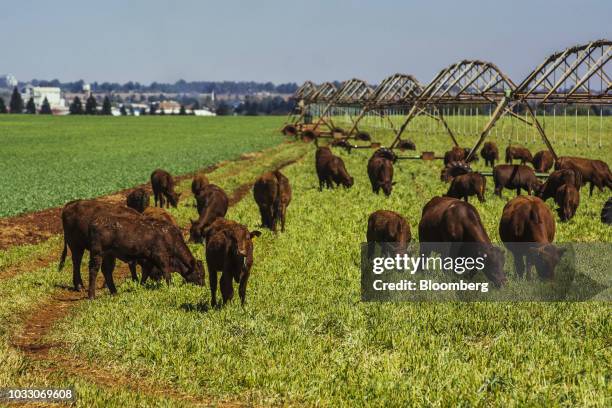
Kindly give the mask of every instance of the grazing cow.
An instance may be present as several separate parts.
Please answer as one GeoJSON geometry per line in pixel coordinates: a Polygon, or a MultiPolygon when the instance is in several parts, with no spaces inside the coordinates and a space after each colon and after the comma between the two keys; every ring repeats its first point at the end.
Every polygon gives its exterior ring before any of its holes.
{"type": "Polygon", "coordinates": [[[526,190],[530,196],[534,190],[538,192],[542,184],[537,178],[533,169],[523,165],[500,164],[496,166],[493,171],[493,175],[495,186],[495,194],[502,198],[502,188],[512,189],[510,190],[516,189],[517,195],[520,195],[521,189],[526,190]]]}
{"type": "Polygon", "coordinates": [[[612,225],[612,197],[607,200],[607,201],[604,205],[601,212],[601,219],[602,223],[609,225],[612,225]]]}
{"type": "Polygon", "coordinates": [[[208,179],[204,174],[200,173],[199,173],[194,176],[194,177],[192,181],[191,188],[191,190],[194,196],[197,196],[200,191],[207,185],[209,184],[209,180],[208,179]]]}
{"type": "Polygon", "coordinates": [[[110,293],[115,295],[116,291],[112,275],[117,258],[127,263],[136,262],[143,264],[143,269],[155,267],[160,270],[169,282],[171,273],[175,269],[175,263],[181,263],[184,268],[178,270],[187,281],[202,286],[204,273],[202,263],[194,258],[183,240],[179,230],[166,222],[156,222],[139,215],[129,214],[104,213],[94,218],[89,226],[88,237],[90,244],[89,280],[88,298],[94,299],[96,275],[101,267],[110,293]],[[180,238],[176,239],[176,233],[180,238]]]}
{"type": "Polygon", "coordinates": [[[378,194],[381,188],[386,196],[391,195],[392,187],[395,183],[393,181],[393,162],[383,157],[376,156],[376,153],[369,159],[367,169],[369,178],[371,182],[373,192],[378,194]]]}
{"type": "Polygon", "coordinates": [[[533,159],[532,155],[528,149],[522,146],[508,146],[506,149],[506,155],[505,160],[507,164],[512,164],[514,159],[519,159],[522,166],[527,163],[531,163],[533,159]]]}
{"type": "Polygon", "coordinates": [[[594,160],[577,157],[559,157],[555,164],[555,170],[567,169],[571,169],[581,173],[582,181],[583,184],[590,183],[590,197],[592,195],[595,185],[602,193],[605,187],[612,189],[612,173],[606,162],[599,160],[594,160]]]}
{"type": "Polygon", "coordinates": [[[468,173],[456,176],[452,181],[449,189],[446,195],[448,197],[463,199],[468,203],[468,197],[471,196],[476,195],[480,202],[485,202],[486,178],[481,174],[477,172],[468,173]]]}
{"type": "MultiPolygon", "coordinates": [[[[492,245],[480,218],[478,211],[470,204],[455,198],[447,197],[434,197],[424,206],[419,226],[419,237],[421,249],[420,254],[429,255],[433,249],[430,243],[450,242],[455,243],[455,255],[485,258],[483,271],[489,280],[497,287],[503,286],[506,282],[506,277],[503,268],[505,258],[502,250],[492,245]]],[[[471,274],[475,273],[474,269],[471,274]]]]}
{"type": "Polygon", "coordinates": [[[554,163],[554,157],[552,153],[548,150],[543,150],[538,152],[533,156],[532,164],[536,172],[544,173],[549,171],[553,167],[554,163]]]}
{"type": "Polygon", "coordinates": [[[199,215],[198,220],[191,220],[190,235],[190,241],[202,243],[204,236],[204,229],[210,225],[218,217],[224,218],[226,214],[229,206],[229,200],[227,194],[219,186],[212,184],[208,184],[199,193],[196,197],[197,207],[199,215]]]}
{"type": "MultiPolygon", "coordinates": [[[[162,223],[160,226],[164,229],[165,232],[173,234],[175,239],[183,240],[178,224],[172,215],[162,208],[154,207],[147,207],[143,213],[145,217],[155,223],[162,223]],[[163,222],[175,227],[175,230],[168,231],[163,222]]],[[[150,275],[156,281],[162,280],[163,272],[150,264],[143,263],[143,268],[141,280],[141,284],[144,284],[150,275]]],[[[128,264],[131,274],[132,280],[137,281],[138,279],[136,268],[138,262],[131,262],[128,264]]],[[[178,270],[186,272],[182,264],[174,262],[173,266],[178,270]]]]}
{"type": "Polygon", "coordinates": [[[557,189],[555,197],[555,202],[559,207],[557,211],[561,221],[568,221],[574,216],[579,205],[580,199],[580,194],[578,189],[574,185],[570,184],[564,184],[557,189]]]}
{"type": "Polygon", "coordinates": [[[444,165],[446,166],[452,162],[460,162],[465,161],[466,156],[466,152],[465,149],[457,146],[454,146],[451,150],[446,152],[444,156],[444,165]]]}
{"type": "Polygon", "coordinates": [[[155,205],[163,208],[165,203],[167,208],[171,205],[176,208],[180,197],[180,193],[177,194],[174,190],[174,181],[171,175],[167,172],[161,169],[156,169],[151,175],[151,183],[154,195],[155,205]]]}
{"type": "Polygon", "coordinates": [[[531,196],[519,196],[509,201],[504,207],[499,227],[500,238],[513,255],[515,266],[518,275],[521,279],[525,272],[525,259],[527,263],[527,278],[529,278],[532,264],[534,265],[541,279],[548,280],[554,278],[554,270],[565,249],[552,245],[555,234],[555,222],[551,211],[540,198],[531,196]],[[523,243],[534,243],[529,245],[523,243]]]}
{"type": "Polygon", "coordinates": [[[220,287],[224,305],[233,298],[233,287],[232,280],[239,284],[239,294],[243,307],[245,302],[247,284],[253,262],[253,249],[252,238],[262,234],[258,231],[249,231],[246,226],[237,223],[233,221],[218,218],[206,230],[206,258],[211,294],[211,304],[214,308],[217,304],[216,298],[217,286],[217,272],[221,270],[220,287]]]}
{"type": "Polygon", "coordinates": [[[319,190],[323,191],[323,184],[326,184],[328,189],[333,189],[333,182],[338,186],[342,184],[344,187],[348,188],[352,186],[354,182],[354,180],[347,171],[343,161],[341,158],[333,155],[328,147],[319,147],[316,152],[315,157],[315,161],[316,169],[319,181],[319,190]]]}
{"type": "Polygon", "coordinates": [[[450,182],[453,178],[463,174],[466,174],[472,172],[472,170],[469,165],[464,162],[451,162],[442,169],[440,177],[440,180],[444,182],[450,182]]]}
{"type": "Polygon", "coordinates": [[[499,160],[499,153],[498,148],[495,142],[485,142],[480,152],[481,156],[485,161],[485,165],[488,166],[494,167],[497,160],[499,160]]]}
{"type": "Polygon", "coordinates": [[[556,170],[550,174],[542,186],[536,194],[540,198],[545,201],[550,198],[554,198],[558,188],[565,184],[571,184],[579,190],[582,185],[582,181],[581,174],[571,169],[565,169],[563,170],[556,170]]]}
{"type": "Polygon", "coordinates": [[[262,175],[255,183],[253,187],[254,198],[259,208],[262,222],[262,226],[270,229],[275,233],[278,220],[281,224],[281,231],[285,232],[285,224],[286,210],[292,198],[292,193],[289,181],[280,171],[274,171],[262,175]]]}
{"type": "Polygon", "coordinates": [[[149,207],[150,198],[149,194],[144,188],[138,188],[134,190],[127,196],[126,201],[127,206],[141,213],[145,212],[145,209],[149,207]]]}
{"type": "Polygon", "coordinates": [[[70,248],[73,268],[73,284],[74,290],[79,291],[83,288],[83,283],[80,271],[81,262],[85,251],[90,251],[90,243],[88,235],[89,227],[93,220],[98,216],[105,213],[114,213],[141,216],[136,210],[123,206],[115,205],[110,203],[92,200],[76,200],[68,203],[64,206],[61,214],[64,239],[64,245],[59,264],[59,270],[62,270],[64,265],[67,254],[67,249],[70,248]]]}
{"type": "Polygon", "coordinates": [[[379,210],[372,213],[368,219],[368,225],[366,237],[368,244],[368,259],[372,258],[374,251],[374,243],[381,243],[383,253],[389,255],[393,255],[407,250],[407,244],[411,239],[411,234],[410,227],[406,220],[399,214],[393,211],[379,210]]]}

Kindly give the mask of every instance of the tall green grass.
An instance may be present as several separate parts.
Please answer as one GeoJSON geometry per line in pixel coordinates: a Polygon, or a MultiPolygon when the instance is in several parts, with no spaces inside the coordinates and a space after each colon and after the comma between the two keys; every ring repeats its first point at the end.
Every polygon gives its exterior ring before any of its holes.
{"type": "Polygon", "coordinates": [[[226,160],[235,158],[244,153],[263,149],[279,143],[283,140],[276,130],[279,118],[219,117],[212,118],[168,116],[114,117],[0,115],[0,128],[0,217],[62,205],[72,199],[95,197],[146,182],[154,169],[163,168],[176,175],[190,172],[226,160]]]}

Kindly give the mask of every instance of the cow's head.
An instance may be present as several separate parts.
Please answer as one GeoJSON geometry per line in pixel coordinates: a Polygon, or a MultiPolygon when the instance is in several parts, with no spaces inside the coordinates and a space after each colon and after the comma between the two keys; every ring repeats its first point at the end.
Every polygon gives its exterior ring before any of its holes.
{"type": "Polygon", "coordinates": [[[204,269],[202,261],[193,259],[188,267],[186,272],[183,276],[187,282],[192,283],[199,286],[203,286],[204,282],[204,269]]]}
{"type": "Polygon", "coordinates": [[[177,193],[173,191],[171,191],[168,195],[168,200],[172,207],[176,208],[178,204],[180,197],[181,193],[177,193]]]}
{"type": "Polygon", "coordinates": [[[507,283],[507,278],[504,271],[505,256],[503,250],[490,244],[485,250],[485,254],[486,256],[484,272],[488,279],[498,288],[503,286],[507,283]]]}
{"type": "Polygon", "coordinates": [[[204,238],[203,233],[203,229],[198,220],[190,220],[191,224],[190,231],[190,242],[198,243],[202,243],[204,238]]]}
{"type": "Polygon", "coordinates": [[[545,244],[529,249],[532,261],[535,265],[537,272],[541,279],[546,280],[550,280],[554,278],[554,272],[557,265],[567,248],[561,248],[557,247],[552,244],[545,244]]]}

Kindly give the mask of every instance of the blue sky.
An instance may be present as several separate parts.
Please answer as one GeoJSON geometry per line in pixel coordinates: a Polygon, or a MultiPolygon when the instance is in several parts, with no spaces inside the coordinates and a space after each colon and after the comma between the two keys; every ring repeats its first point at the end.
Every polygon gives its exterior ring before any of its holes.
{"type": "Polygon", "coordinates": [[[395,72],[410,73],[426,83],[442,68],[462,58],[492,60],[517,83],[551,52],[593,39],[612,38],[612,0],[503,1],[448,0],[410,1],[278,0],[241,1],[173,0],[31,1],[0,1],[0,27],[3,37],[0,73],[14,73],[20,80],[43,79],[106,81],[173,82],[178,79],[193,80],[245,80],[283,82],[338,80],[359,77],[374,83],[395,72]]]}

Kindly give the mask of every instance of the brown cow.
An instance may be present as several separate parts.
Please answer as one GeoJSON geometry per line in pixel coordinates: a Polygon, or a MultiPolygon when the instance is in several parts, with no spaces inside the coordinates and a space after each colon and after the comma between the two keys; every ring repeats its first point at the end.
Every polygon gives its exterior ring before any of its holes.
{"type": "Polygon", "coordinates": [[[278,220],[281,224],[281,231],[285,232],[285,224],[286,210],[292,198],[292,193],[289,181],[280,171],[274,171],[262,175],[255,183],[253,187],[254,198],[259,208],[262,222],[262,226],[270,229],[275,233],[278,220]]]}
{"type": "Polygon", "coordinates": [[[180,235],[180,231],[167,223],[161,223],[147,219],[139,214],[129,214],[105,213],[96,217],[89,226],[88,237],[90,244],[89,280],[88,298],[95,299],[95,287],[96,275],[101,267],[103,272],[107,286],[112,294],[116,293],[112,275],[117,258],[127,263],[134,262],[142,263],[145,268],[154,267],[162,271],[168,283],[176,261],[182,263],[186,271],[179,270],[186,280],[202,286],[204,273],[202,263],[194,258],[180,235]],[[177,232],[181,239],[176,239],[177,232]]]}
{"type": "Polygon", "coordinates": [[[574,185],[568,184],[564,184],[557,189],[555,197],[555,202],[559,207],[557,211],[561,221],[566,221],[570,220],[574,216],[579,205],[580,199],[580,194],[578,189],[574,185]]]}
{"type": "Polygon", "coordinates": [[[324,182],[326,184],[328,189],[333,189],[333,182],[338,186],[342,184],[346,188],[352,187],[354,180],[347,171],[343,161],[341,158],[333,155],[328,147],[319,147],[316,152],[315,157],[315,162],[317,174],[319,181],[319,190],[322,191],[324,182]]]}
{"type": "Polygon", "coordinates": [[[191,220],[190,235],[191,242],[202,242],[205,228],[209,226],[218,217],[224,218],[226,214],[229,206],[229,200],[227,194],[219,186],[212,184],[208,184],[199,193],[196,197],[197,207],[199,215],[198,220],[191,220]]]}
{"type": "Polygon", "coordinates": [[[393,181],[393,162],[385,158],[376,156],[373,156],[369,159],[367,169],[369,178],[371,182],[373,192],[378,194],[381,188],[386,196],[391,195],[392,187],[395,183],[393,181]]]}
{"type": "Polygon", "coordinates": [[[590,183],[590,195],[591,197],[595,186],[597,186],[599,190],[603,192],[605,186],[612,189],[612,173],[606,162],[599,160],[594,160],[577,157],[559,157],[555,164],[555,170],[570,169],[580,172],[581,174],[583,184],[590,183]]]}
{"type": "Polygon", "coordinates": [[[523,165],[500,164],[496,166],[493,171],[493,175],[495,186],[495,194],[502,198],[502,188],[516,189],[517,195],[520,195],[521,189],[526,190],[530,196],[534,190],[538,192],[542,184],[537,178],[533,169],[523,165]]]}
{"type": "Polygon", "coordinates": [[[195,197],[205,186],[209,184],[209,180],[208,179],[204,174],[200,173],[199,173],[194,176],[194,177],[192,181],[191,187],[191,191],[195,197]]]}
{"type": "Polygon", "coordinates": [[[368,258],[372,258],[374,251],[374,243],[380,243],[382,247],[382,251],[388,255],[392,255],[407,250],[407,244],[411,239],[411,234],[410,227],[406,220],[399,214],[395,212],[386,210],[379,210],[372,213],[368,219],[368,225],[366,237],[368,244],[368,258]]]}
{"type": "Polygon", "coordinates": [[[73,284],[74,290],[78,291],[83,288],[83,283],[80,271],[81,262],[85,251],[90,251],[90,243],[88,235],[89,227],[95,218],[100,215],[106,213],[112,213],[142,216],[136,210],[123,206],[115,205],[110,203],[92,200],[77,200],[67,203],[64,207],[61,214],[64,239],[63,251],[61,255],[58,269],[62,271],[67,254],[67,249],[70,248],[73,270],[73,284]]]}
{"type": "MultiPolygon", "coordinates": [[[[154,222],[166,223],[176,228],[175,230],[168,232],[164,224],[161,225],[166,232],[174,234],[174,238],[177,239],[183,240],[182,234],[176,221],[169,212],[161,208],[155,207],[147,207],[143,213],[146,218],[154,222]]],[[[152,265],[147,265],[143,264],[143,268],[141,280],[141,284],[144,284],[150,275],[156,281],[162,280],[163,272],[152,265]]],[[[131,274],[132,280],[136,281],[138,280],[136,268],[138,262],[131,262],[128,264],[131,274]]],[[[186,273],[186,271],[182,264],[178,262],[174,262],[173,265],[176,269],[186,273]]]]}
{"type": "Polygon", "coordinates": [[[171,205],[176,209],[181,194],[174,191],[174,180],[171,175],[167,171],[160,169],[155,169],[151,175],[151,183],[154,195],[155,206],[164,207],[165,203],[167,208],[171,205]]]}
{"type": "Polygon", "coordinates": [[[581,174],[571,169],[565,169],[563,170],[556,170],[550,174],[542,186],[536,194],[540,198],[545,201],[550,198],[554,198],[558,188],[565,184],[570,184],[579,189],[582,185],[582,181],[581,174]]]}
{"type": "Polygon", "coordinates": [[[511,146],[511,145],[506,148],[506,155],[505,160],[507,164],[512,164],[514,159],[519,159],[522,166],[527,163],[531,163],[533,159],[531,152],[526,148],[522,146],[511,146]]]}
{"type": "Polygon", "coordinates": [[[447,197],[434,197],[424,206],[419,226],[419,237],[421,249],[420,254],[429,255],[433,249],[431,243],[449,242],[456,243],[455,251],[459,256],[485,257],[483,271],[489,280],[497,287],[503,286],[506,282],[506,277],[503,268],[505,258],[502,250],[492,245],[480,218],[478,211],[470,204],[455,198],[447,197]]]}
{"type": "Polygon", "coordinates": [[[459,175],[453,179],[446,196],[460,199],[463,198],[467,203],[469,195],[470,196],[476,195],[480,202],[485,202],[486,178],[481,174],[477,172],[471,172],[463,175],[459,175]]]}
{"type": "Polygon", "coordinates": [[[466,156],[466,152],[465,149],[457,146],[454,146],[451,150],[446,152],[444,156],[444,164],[446,167],[449,163],[454,162],[460,162],[465,161],[466,156]]]}
{"type": "Polygon", "coordinates": [[[485,165],[493,167],[495,166],[495,161],[499,159],[499,153],[498,148],[495,142],[485,142],[480,152],[481,156],[485,161],[485,165]]]}
{"type": "Polygon", "coordinates": [[[211,304],[214,308],[217,304],[216,298],[217,286],[217,272],[221,270],[220,286],[224,305],[233,298],[233,287],[232,280],[239,284],[239,294],[243,307],[245,302],[247,284],[253,262],[253,249],[252,238],[262,234],[258,231],[249,231],[244,225],[228,220],[218,218],[205,231],[206,243],[206,258],[211,294],[211,304]]]}
{"type": "Polygon", "coordinates": [[[565,249],[556,247],[552,244],[555,234],[555,223],[554,218],[550,210],[540,198],[531,196],[520,196],[511,200],[505,205],[500,222],[499,231],[500,237],[504,244],[513,254],[515,266],[518,275],[521,279],[525,272],[525,259],[527,263],[527,278],[529,278],[532,264],[534,265],[541,279],[552,279],[554,275],[554,270],[565,249]],[[529,245],[524,243],[534,243],[529,245]]]}
{"type": "Polygon", "coordinates": [[[149,207],[150,202],[150,198],[149,194],[144,188],[138,188],[134,190],[127,196],[126,201],[127,206],[141,213],[145,212],[145,209],[149,207]]]}
{"type": "Polygon", "coordinates": [[[548,150],[543,150],[538,152],[533,156],[532,164],[536,172],[544,173],[549,171],[553,167],[554,163],[554,157],[552,153],[548,150]]]}

